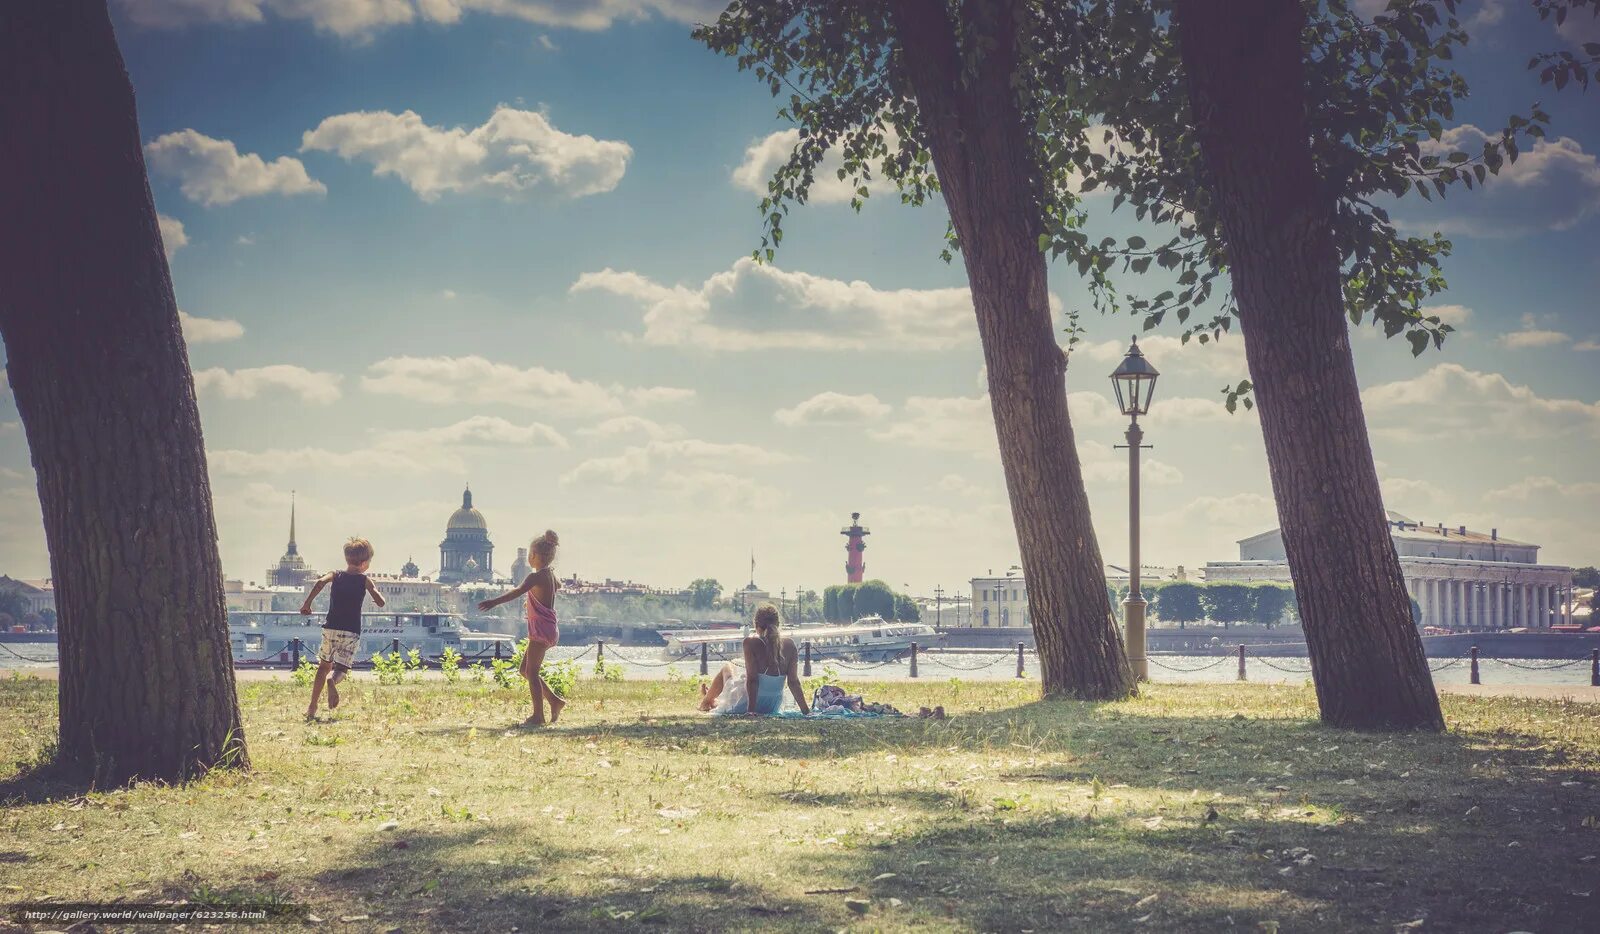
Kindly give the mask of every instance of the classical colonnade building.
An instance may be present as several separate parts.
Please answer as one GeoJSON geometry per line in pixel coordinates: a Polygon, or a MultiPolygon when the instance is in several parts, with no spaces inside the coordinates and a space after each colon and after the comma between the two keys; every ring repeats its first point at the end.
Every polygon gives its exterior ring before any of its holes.
{"type": "MultiPolygon", "coordinates": [[[[1543,629],[1573,622],[1573,568],[1537,563],[1538,545],[1502,538],[1495,528],[1486,533],[1462,526],[1424,525],[1391,511],[1388,520],[1408,589],[1420,607],[1422,625],[1457,630],[1543,629]]],[[[1206,580],[1291,580],[1280,530],[1275,529],[1239,541],[1240,560],[1206,564],[1206,580]]]]}

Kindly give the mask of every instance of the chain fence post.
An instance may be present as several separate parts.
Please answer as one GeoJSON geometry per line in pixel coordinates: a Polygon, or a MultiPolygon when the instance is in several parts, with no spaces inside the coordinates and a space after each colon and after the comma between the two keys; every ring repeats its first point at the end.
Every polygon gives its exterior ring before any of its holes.
{"type": "Polygon", "coordinates": [[[1600,647],[1591,651],[1591,686],[1600,687],[1600,647]]]}
{"type": "Polygon", "coordinates": [[[597,659],[596,666],[597,670],[604,670],[604,639],[596,639],[597,655],[597,659]]]}
{"type": "Polygon", "coordinates": [[[299,670],[301,659],[301,641],[297,636],[291,639],[290,647],[291,651],[292,663],[295,670],[299,670]]]}
{"type": "Polygon", "coordinates": [[[1479,655],[1479,651],[1478,646],[1474,645],[1470,647],[1470,683],[1474,685],[1481,684],[1480,676],[1479,655]]]}
{"type": "Polygon", "coordinates": [[[914,679],[918,677],[918,644],[913,641],[910,646],[909,677],[914,679]]]}
{"type": "Polygon", "coordinates": [[[804,644],[804,654],[803,673],[806,678],[812,676],[812,644],[808,639],[804,644]]]}
{"type": "Polygon", "coordinates": [[[1024,661],[1025,643],[1020,641],[1017,644],[1017,667],[1016,678],[1020,679],[1024,678],[1024,661]]]}
{"type": "Polygon", "coordinates": [[[1246,645],[1241,643],[1237,646],[1238,666],[1237,680],[1242,682],[1247,680],[1246,663],[1246,645]]]}
{"type": "Polygon", "coordinates": [[[708,643],[702,642],[700,646],[700,658],[699,662],[700,670],[700,675],[704,676],[708,675],[708,643]]]}
{"type": "Polygon", "coordinates": [[[494,659],[498,660],[502,658],[501,649],[501,640],[496,639],[493,643],[494,659]]]}

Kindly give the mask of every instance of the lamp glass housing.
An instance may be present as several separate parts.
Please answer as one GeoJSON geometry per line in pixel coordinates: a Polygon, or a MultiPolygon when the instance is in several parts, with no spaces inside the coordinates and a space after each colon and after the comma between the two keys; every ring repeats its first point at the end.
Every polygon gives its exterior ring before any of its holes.
{"type": "Polygon", "coordinates": [[[1159,372],[1147,361],[1134,340],[1127,354],[1111,376],[1119,410],[1125,415],[1135,417],[1148,414],[1159,372]]]}

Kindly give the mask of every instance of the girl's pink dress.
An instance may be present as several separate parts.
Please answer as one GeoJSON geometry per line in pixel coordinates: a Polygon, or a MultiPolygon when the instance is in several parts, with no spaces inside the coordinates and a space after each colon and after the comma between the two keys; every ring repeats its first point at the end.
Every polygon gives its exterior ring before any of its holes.
{"type": "Polygon", "coordinates": [[[550,647],[558,644],[559,638],[558,620],[554,610],[535,599],[530,591],[526,596],[526,611],[530,642],[550,647]]]}

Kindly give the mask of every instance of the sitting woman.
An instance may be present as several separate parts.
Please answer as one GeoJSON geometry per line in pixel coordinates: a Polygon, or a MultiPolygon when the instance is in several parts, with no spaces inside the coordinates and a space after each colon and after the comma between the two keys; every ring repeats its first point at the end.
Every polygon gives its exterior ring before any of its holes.
{"type": "Polygon", "coordinates": [[[755,613],[755,635],[743,639],[744,672],[740,673],[732,662],[725,663],[708,687],[702,686],[701,711],[726,715],[774,715],[782,705],[785,682],[802,714],[809,714],[809,708],[797,670],[797,652],[793,640],[781,636],[779,613],[771,604],[764,604],[755,613]]]}

